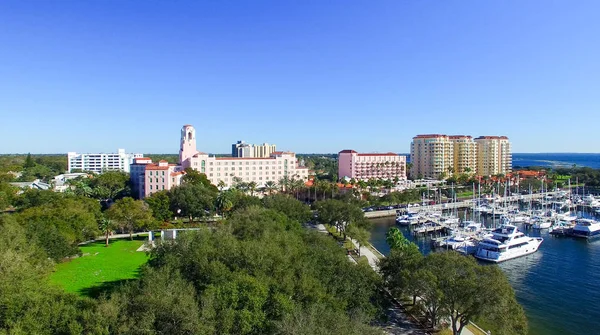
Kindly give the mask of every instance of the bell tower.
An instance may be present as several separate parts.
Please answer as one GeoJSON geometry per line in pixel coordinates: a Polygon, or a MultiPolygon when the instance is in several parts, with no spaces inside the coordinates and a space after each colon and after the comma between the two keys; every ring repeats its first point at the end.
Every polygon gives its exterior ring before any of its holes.
{"type": "Polygon", "coordinates": [[[179,157],[180,163],[184,169],[191,166],[191,157],[197,153],[196,144],[195,128],[191,125],[184,125],[181,130],[181,137],[179,157]]]}

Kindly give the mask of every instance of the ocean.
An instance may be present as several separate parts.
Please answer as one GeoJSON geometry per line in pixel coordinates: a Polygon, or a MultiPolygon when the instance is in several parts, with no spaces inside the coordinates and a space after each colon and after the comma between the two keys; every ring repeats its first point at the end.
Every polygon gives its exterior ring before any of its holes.
{"type": "MultiPolygon", "coordinates": [[[[498,265],[506,275],[516,294],[517,299],[524,309],[528,319],[529,335],[600,334],[600,263],[600,239],[590,241],[550,236],[547,231],[532,230],[522,230],[530,236],[542,236],[544,241],[536,253],[504,262],[498,265]]],[[[429,237],[414,238],[407,227],[397,226],[394,217],[372,219],[371,234],[370,240],[374,247],[384,254],[389,254],[389,247],[385,240],[385,235],[390,228],[396,226],[401,229],[405,236],[418,245],[420,250],[426,254],[432,251],[429,237]]]]}
{"type": "Polygon", "coordinates": [[[596,153],[513,153],[513,167],[524,167],[533,166],[550,167],[554,168],[559,167],[583,167],[600,168],[600,154],[596,153]]]}
{"type": "MultiPolygon", "coordinates": [[[[512,157],[513,161],[513,168],[518,167],[526,167],[535,166],[556,168],[557,167],[583,167],[600,168],[600,153],[513,153],[512,157]]],[[[410,162],[410,155],[404,154],[407,158],[407,162],[410,162]]]]}

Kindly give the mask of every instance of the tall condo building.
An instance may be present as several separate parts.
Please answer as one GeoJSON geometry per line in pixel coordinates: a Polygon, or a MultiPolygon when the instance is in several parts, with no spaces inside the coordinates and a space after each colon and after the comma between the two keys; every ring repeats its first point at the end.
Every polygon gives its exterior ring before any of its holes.
{"type": "Polygon", "coordinates": [[[421,177],[431,179],[439,179],[451,175],[455,167],[454,160],[454,143],[447,135],[435,134],[428,134],[426,135],[418,135],[414,137],[411,146],[411,159],[412,167],[410,172],[412,177],[421,177]]]}
{"type": "Polygon", "coordinates": [[[477,150],[477,174],[481,176],[488,176],[508,173],[512,171],[512,158],[510,142],[506,136],[481,136],[474,139],[477,150]]]}
{"type": "Polygon", "coordinates": [[[454,159],[453,166],[453,172],[461,174],[463,173],[472,174],[476,174],[477,164],[477,152],[476,143],[471,136],[461,135],[453,135],[448,137],[452,143],[454,152],[453,155],[454,159]]]}
{"type": "Polygon", "coordinates": [[[393,153],[358,153],[353,150],[344,150],[339,152],[338,157],[338,174],[339,178],[351,178],[359,180],[382,179],[395,180],[393,179],[406,180],[406,157],[393,153]]]}
{"type": "Polygon", "coordinates": [[[237,141],[237,143],[232,144],[232,157],[247,158],[266,158],[270,157],[272,153],[276,152],[276,145],[271,145],[267,143],[263,143],[262,145],[256,145],[247,143],[244,141],[237,141]]]}
{"type": "Polygon", "coordinates": [[[97,173],[101,173],[110,170],[114,170],[128,172],[130,171],[130,165],[134,159],[143,157],[143,154],[127,154],[124,149],[118,149],[118,153],[109,153],[87,154],[72,152],[67,152],[68,160],[68,171],[73,172],[74,170],[87,171],[91,171],[97,173]]]}
{"type": "MultiPolygon", "coordinates": [[[[205,173],[207,177],[214,185],[218,185],[221,180],[225,183],[225,187],[229,187],[235,184],[237,179],[246,182],[255,182],[258,187],[264,186],[266,182],[271,181],[278,183],[283,178],[306,180],[308,179],[308,168],[300,166],[298,161],[294,153],[290,152],[275,151],[270,153],[268,157],[215,157],[196,150],[196,132],[194,127],[190,125],[184,125],[181,131],[180,156],[180,163],[183,169],[190,167],[202,173],[205,173]]],[[[274,149],[275,146],[269,146],[274,149]]]]}

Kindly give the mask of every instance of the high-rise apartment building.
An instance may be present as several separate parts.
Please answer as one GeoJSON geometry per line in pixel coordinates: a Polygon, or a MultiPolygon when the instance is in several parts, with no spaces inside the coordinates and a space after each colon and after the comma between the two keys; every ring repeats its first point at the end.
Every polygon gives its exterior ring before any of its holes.
{"type": "Polygon", "coordinates": [[[232,157],[245,158],[266,158],[270,157],[272,153],[276,152],[276,145],[271,145],[267,143],[263,143],[262,145],[256,145],[247,143],[244,141],[236,141],[238,142],[232,145],[232,157]]]}
{"type": "Polygon", "coordinates": [[[474,139],[477,147],[477,175],[484,176],[488,176],[508,173],[512,171],[512,155],[510,142],[506,136],[481,136],[474,139]]]}
{"type": "Polygon", "coordinates": [[[477,167],[477,152],[476,143],[471,136],[461,135],[453,135],[448,137],[453,144],[454,155],[453,156],[454,160],[453,165],[453,173],[463,174],[461,173],[475,174],[477,167]]]}
{"type": "Polygon", "coordinates": [[[101,173],[110,170],[129,172],[130,166],[134,159],[143,157],[143,154],[127,154],[124,149],[118,149],[117,153],[79,154],[75,152],[68,152],[68,172],[73,172],[74,170],[85,171],[91,171],[97,173],[101,173]]]}
{"type": "Polygon", "coordinates": [[[411,146],[411,159],[412,167],[410,172],[411,176],[416,178],[420,177],[430,179],[440,179],[451,175],[454,168],[454,149],[453,142],[447,135],[435,134],[429,134],[425,135],[418,135],[414,137],[411,146]]]}
{"type": "Polygon", "coordinates": [[[339,152],[338,157],[338,174],[339,178],[349,178],[358,180],[381,179],[393,180],[397,178],[400,180],[406,180],[406,157],[393,153],[358,153],[353,150],[344,150],[339,152]]]}
{"type": "Polygon", "coordinates": [[[504,174],[511,172],[512,168],[512,158],[510,142],[506,136],[481,136],[475,139],[467,135],[455,135],[451,136],[436,134],[430,135],[418,135],[414,137],[411,146],[411,158],[412,168],[410,172],[412,177],[422,176],[424,178],[439,179],[443,177],[448,177],[455,173],[459,174],[466,173],[482,176],[504,174]]]}

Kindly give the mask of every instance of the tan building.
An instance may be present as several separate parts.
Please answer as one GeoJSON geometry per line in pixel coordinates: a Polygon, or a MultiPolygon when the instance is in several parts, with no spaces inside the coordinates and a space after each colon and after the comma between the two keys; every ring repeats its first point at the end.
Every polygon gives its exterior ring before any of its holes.
{"type": "Polygon", "coordinates": [[[275,151],[276,153],[276,145],[271,145],[267,143],[263,143],[262,145],[254,145],[254,157],[259,158],[267,158],[271,156],[275,151]]]}
{"type": "Polygon", "coordinates": [[[441,179],[450,175],[454,168],[454,150],[453,143],[447,135],[435,134],[429,134],[425,135],[418,135],[414,137],[411,146],[411,159],[412,167],[410,171],[411,176],[415,178],[421,177],[429,179],[441,179]]]}
{"type": "Polygon", "coordinates": [[[476,142],[474,141],[472,136],[460,135],[448,136],[453,145],[454,158],[453,167],[453,172],[457,174],[467,173],[468,174],[475,174],[477,167],[477,151],[476,142]]]}
{"type": "Polygon", "coordinates": [[[512,171],[512,155],[510,142],[506,136],[481,136],[474,139],[477,149],[477,175],[484,176],[488,176],[502,174],[506,174],[512,171]]]}
{"type": "Polygon", "coordinates": [[[261,145],[250,144],[243,141],[238,141],[232,145],[232,157],[245,158],[268,158],[276,151],[276,145],[272,144],[264,143],[261,145]]]}

